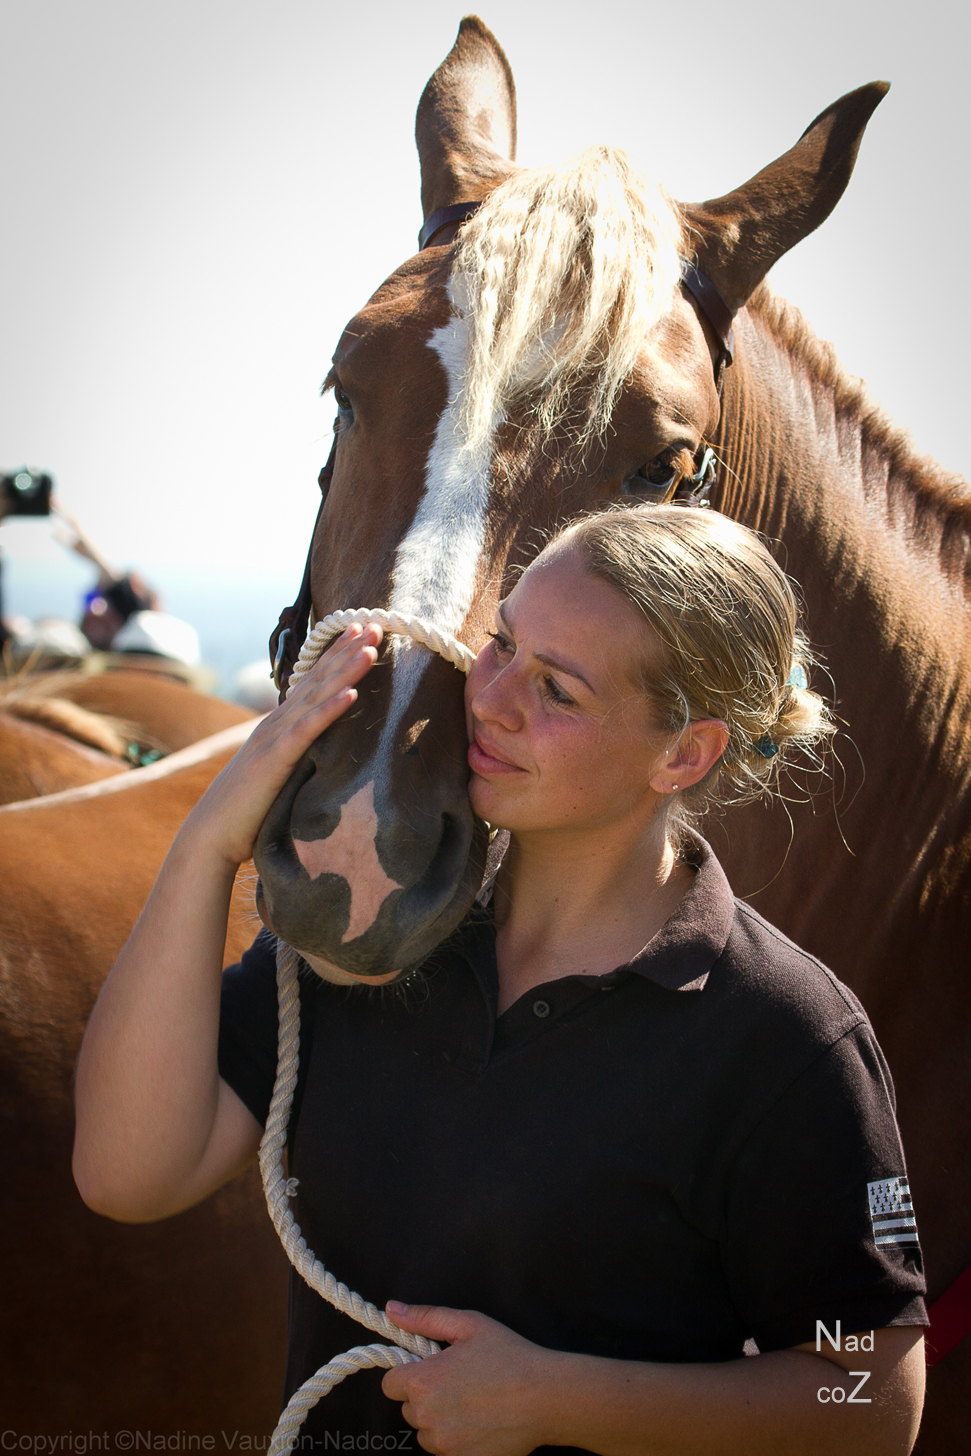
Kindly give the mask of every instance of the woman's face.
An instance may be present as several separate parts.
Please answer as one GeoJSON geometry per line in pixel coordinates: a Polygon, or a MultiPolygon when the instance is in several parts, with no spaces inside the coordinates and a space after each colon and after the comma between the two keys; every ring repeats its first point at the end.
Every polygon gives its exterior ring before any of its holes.
{"type": "Polygon", "coordinates": [[[497,613],[496,634],[480,652],[467,678],[466,698],[472,774],[469,791],[472,807],[483,820],[517,832],[602,829],[633,816],[645,825],[666,793],[650,783],[664,767],[668,743],[652,718],[649,705],[635,685],[636,666],[652,648],[644,620],[611,588],[584,570],[578,552],[565,547],[543,556],[527,571],[497,613]]]}

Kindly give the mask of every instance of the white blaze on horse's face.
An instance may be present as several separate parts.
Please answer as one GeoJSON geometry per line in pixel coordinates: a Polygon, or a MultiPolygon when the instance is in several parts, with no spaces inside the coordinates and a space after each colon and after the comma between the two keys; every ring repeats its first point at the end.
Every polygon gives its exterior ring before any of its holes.
{"type": "MultiPolygon", "coordinates": [[[[421,617],[439,627],[457,634],[469,613],[478,576],[488,514],[493,432],[473,450],[464,450],[456,419],[468,347],[468,324],[455,315],[429,337],[428,344],[440,360],[447,376],[447,405],[440,418],[427,461],[424,491],[413,522],[396,552],[388,610],[421,617]]],[[[349,798],[342,805],[339,824],[325,840],[293,840],[298,858],[313,880],[325,873],[341,875],[350,890],[349,922],[341,943],[357,939],[371,929],[387,896],[402,886],[385,874],[377,855],[378,813],[374,801],[390,794],[390,774],[397,731],[433,654],[410,639],[391,637],[386,648],[393,672],[391,703],[374,751],[354,777],[349,798]]]]}
{"type": "MultiPolygon", "coordinates": [[[[425,489],[412,524],[396,552],[388,610],[420,616],[440,628],[458,634],[469,612],[478,578],[488,515],[494,430],[473,449],[465,449],[459,426],[459,405],[468,351],[468,323],[456,315],[430,336],[427,346],[438,355],[447,376],[447,404],[439,419],[426,466],[425,489]]],[[[411,640],[395,637],[389,645],[394,675],[392,702],[373,761],[380,775],[402,719],[432,654],[411,640]]]]}

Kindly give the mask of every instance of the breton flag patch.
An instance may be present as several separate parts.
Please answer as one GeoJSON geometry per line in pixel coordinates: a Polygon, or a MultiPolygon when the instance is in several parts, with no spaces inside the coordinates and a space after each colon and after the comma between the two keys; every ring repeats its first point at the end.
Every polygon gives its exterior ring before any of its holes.
{"type": "Polygon", "coordinates": [[[888,1245],[919,1244],[919,1240],[910,1192],[908,1179],[905,1175],[868,1183],[868,1199],[875,1244],[879,1246],[888,1245]]]}

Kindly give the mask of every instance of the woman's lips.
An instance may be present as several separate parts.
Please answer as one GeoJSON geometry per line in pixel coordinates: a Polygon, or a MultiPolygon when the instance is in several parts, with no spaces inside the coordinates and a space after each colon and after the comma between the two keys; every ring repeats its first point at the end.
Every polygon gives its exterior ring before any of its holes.
{"type": "Polygon", "coordinates": [[[468,761],[472,771],[484,776],[492,776],[525,772],[521,768],[500,756],[490,743],[484,742],[476,735],[470,745],[468,752],[468,761]]]}

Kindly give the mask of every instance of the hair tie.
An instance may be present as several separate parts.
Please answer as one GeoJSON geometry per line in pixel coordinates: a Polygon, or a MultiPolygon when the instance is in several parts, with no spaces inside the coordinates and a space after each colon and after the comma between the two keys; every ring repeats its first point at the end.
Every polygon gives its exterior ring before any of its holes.
{"type": "MultiPolygon", "coordinates": [[[[770,735],[766,734],[753,743],[753,750],[765,759],[771,759],[779,752],[779,748],[770,735]]],[[[806,689],[808,685],[808,679],[805,670],[801,664],[795,663],[792,668],[785,683],[786,688],[806,689]]]]}

